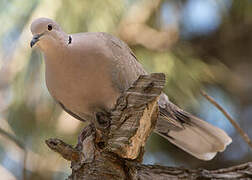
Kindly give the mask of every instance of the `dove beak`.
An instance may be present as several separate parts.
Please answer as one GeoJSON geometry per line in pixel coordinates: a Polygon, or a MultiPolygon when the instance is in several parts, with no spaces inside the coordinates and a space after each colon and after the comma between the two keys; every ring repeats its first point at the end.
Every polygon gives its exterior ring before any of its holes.
{"type": "Polygon", "coordinates": [[[32,48],[39,40],[39,38],[44,34],[38,34],[34,35],[30,43],[30,47],[32,48]]]}

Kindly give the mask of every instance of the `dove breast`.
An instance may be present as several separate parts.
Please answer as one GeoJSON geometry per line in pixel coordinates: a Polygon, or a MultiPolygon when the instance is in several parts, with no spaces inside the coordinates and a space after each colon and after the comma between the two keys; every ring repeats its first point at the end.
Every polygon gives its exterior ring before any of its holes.
{"type": "Polygon", "coordinates": [[[57,48],[51,53],[45,54],[46,68],[46,82],[49,92],[54,98],[65,106],[65,108],[69,109],[74,113],[82,117],[84,115],[91,115],[95,112],[103,110],[108,111],[113,107],[120,93],[118,89],[113,86],[110,67],[111,60],[108,58],[112,57],[111,52],[107,47],[105,41],[96,33],[81,33],[72,35],[72,42],[66,46],[57,48]]]}

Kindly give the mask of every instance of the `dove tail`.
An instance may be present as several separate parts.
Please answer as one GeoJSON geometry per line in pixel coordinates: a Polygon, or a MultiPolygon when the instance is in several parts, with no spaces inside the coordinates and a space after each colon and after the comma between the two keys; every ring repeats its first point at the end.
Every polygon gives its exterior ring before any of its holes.
{"type": "Polygon", "coordinates": [[[216,152],[221,152],[225,150],[226,146],[230,144],[232,140],[223,130],[212,125],[179,109],[174,104],[172,108],[164,109],[160,108],[160,115],[154,132],[165,138],[178,147],[182,149],[188,153],[202,160],[210,160],[218,153],[216,152]]]}

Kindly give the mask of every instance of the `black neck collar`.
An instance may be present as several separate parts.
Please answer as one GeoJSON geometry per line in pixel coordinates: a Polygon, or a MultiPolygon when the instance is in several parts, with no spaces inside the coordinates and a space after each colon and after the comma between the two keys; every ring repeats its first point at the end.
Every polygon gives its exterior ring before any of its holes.
{"type": "Polygon", "coordinates": [[[68,43],[69,44],[71,44],[72,40],[72,38],[69,34],[68,43]]]}

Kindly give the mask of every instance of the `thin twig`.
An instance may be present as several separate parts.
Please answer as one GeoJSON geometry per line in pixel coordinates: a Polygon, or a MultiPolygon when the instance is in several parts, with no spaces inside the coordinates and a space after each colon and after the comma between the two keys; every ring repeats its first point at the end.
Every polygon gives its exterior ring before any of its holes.
{"type": "Polygon", "coordinates": [[[0,128],[0,134],[1,134],[6,137],[17,145],[19,148],[24,149],[25,149],[25,146],[22,144],[24,143],[22,143],[13,135],[4,130],[5,129],[0,128]]]}
{"type": "Polygon", "coordinates": [[[250,147],[252,150],[252,143],[248,135],[242,130],[237,122],[225,111],[223,107],[220,106],[222,105],[220,105],[211,97],[205,92],[201,90],[201,94],[211,103],[221,111],[224,115],[230,122],[235,128],[245,141],[250,147]]]}

